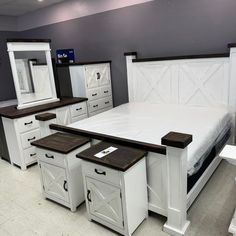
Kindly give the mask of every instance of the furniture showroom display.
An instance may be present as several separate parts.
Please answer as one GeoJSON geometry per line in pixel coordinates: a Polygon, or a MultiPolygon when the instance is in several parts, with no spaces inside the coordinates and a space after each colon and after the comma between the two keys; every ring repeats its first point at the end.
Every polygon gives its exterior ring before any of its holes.
{"type": "Polygon", "coordinates": [[[234,142],[235,115],[236,109],[236,45],[229,45],[230,53],[222,54],[172,57],[164,58],[136,59],[136,53],[126,53],[128,81],[129,104],[122,105],[104,113],[67,126],[49,125],[51,129],[85,136],[91,138],[93,144],[100,140],[114,143],[127,145],[147,151],[147,172],[148,206],[149,210],[168,217],[163,229],[168,234],[177,236],[184,235],[190,223],[187,219],[187,211],[217,167],[221,160],[218,154],[225,144],[234,142]],[[193,117],[201,111],[200,116],[193,117]],[[175,112],[177,108],[180,112],[175,112]],[[182,120],[185,115],[186,119],[182,120]],[[210,124],[209,128],[206,124],[210,124]],[[207,132],[203,131],[207,128],[207,132]]]}
{"type": "Polygon", "coordinates": [[[126,236],[130,236],[148,215],[148,210],[146,172],[146,165],[145,158],[146,152],[138,149],[123,146],[105,142],[101,142],[78,154],[77,157],[82,159],[82,168],[88,218],[98,222],[126,236]],[[96,157],[99,152],[102,158],[96,157]]]}
{"type": "MultiPolygon", "coordinates": [[[[236,165],[236,146],[228,145],[227,144],[219,155],[222,158],[226,160],[231,164],[236,165]]],[[[236,209],[230,225],[229,228],[229,232],[233,234],[233,236],[236,236],[236,209]]],[[[236,182],[236,177],[235,180],[236,182]]]]}
{"type": "Polygon", "coordinates": [[[56,133],[36,141],[31,144],[36,146],[36,150],[40,172],[43,194],[45,197],[61,204],[70,208],[74,212],[79,205],[84,201],[84,191],[82,175],[81,163],[80,159],[76,158],[76,154],[90,147],[90,139],[79,136],[72,135],[70,134],[56,133]]]}
{"type": "Polygon", "coordinates": [[[57,72],[56,81],[57,81],[61,96],[84,97],[88,97],[88,110],[89,116],[92,116],[110,109],[113,107],[112,92],[111,76],[110,67],[110,61],[101,61],[99,62],[90,62],[89,64],[83,63],[76,63],[64,65],[62,64],[57,64],[57,72]]]}
{"type": "Polygon", "coordinates": [[[9,39],[7,43],[8,50],[14,82],[17,98],[18,105],[8,106],[0,109],[0,113],[3,129],[0,136],[4,136],[1,143],[1,152],[10,163],[19,166],[22,170],[26,170],[26,167],[37,162],[35,148],[31,146],[31,142],[51,133],[48,127],[49,124],[53,123],[65,125],[81,120],[88,117],[87,106],[87,98],[57,98],[56,93],[52,64],[49,44],[51,40],[29,40],[9,39]],[[44,112],[54,113],[56,117],[47,121],[43,121],[41,117],[44,112]]]}

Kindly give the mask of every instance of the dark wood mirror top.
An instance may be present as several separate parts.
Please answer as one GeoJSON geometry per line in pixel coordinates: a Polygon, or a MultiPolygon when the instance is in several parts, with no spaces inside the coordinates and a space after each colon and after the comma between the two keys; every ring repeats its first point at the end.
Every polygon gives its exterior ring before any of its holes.
{"type": "Polygon", "coordinates": [[[121,171],[123,171],[123,172],[127,170],[144,157],[147,153],[148,152],[139,149],[133,148],[127,146],[123,146],[112,143],[106,142],[101,142],[84,151],[78,154],[77,155],[78,158],[104,166],[121,171]],[[110,147],[114,147],[118,148],[118,149],[105,156],[101,158],[98,158],[94,156],[96,154],[110,147]]]}
{"type": "Polygon", "coordinates": [[[17,109],[17,105],[5,107],[4,108],[0,108],[0,116],[12,119],[23,117],[37,113],[45,111],[52,109],[74,104],[86,101],[89,100],[86,98],[60,98],[60,101],[49,103],[41,105],[35,106],[29,108],[21,109],[17,109]]]}
{"type": "Polygon", "coordinates": [[[66,154],[80,147],[89,142],[90,142],[90,139],[88,138],[76,135],[69,134],[63,133],[58,133],[60,132],[53,134],[46,137],[38,140],[31,143],[31,145],[44,149],[57,152],[59,153],[66,154]]]}

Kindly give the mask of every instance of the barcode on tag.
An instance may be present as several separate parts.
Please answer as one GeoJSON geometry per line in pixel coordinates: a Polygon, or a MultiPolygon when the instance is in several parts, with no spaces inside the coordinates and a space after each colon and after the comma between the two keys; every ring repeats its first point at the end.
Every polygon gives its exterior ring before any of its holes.
{"type": "Polygon", "coordinates": [[[113,152],[119,148],[113,147],[112,146],[108,148],[103,150],[96,154],[94,156],[98,158],[101,158],[113,152]]]}

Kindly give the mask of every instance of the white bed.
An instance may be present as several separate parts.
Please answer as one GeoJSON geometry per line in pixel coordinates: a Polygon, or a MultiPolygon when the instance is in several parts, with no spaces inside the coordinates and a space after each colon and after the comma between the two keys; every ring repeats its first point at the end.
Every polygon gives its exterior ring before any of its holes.
{"type": "Polygon", "coordinates": [[[161,138],[171,130],[172,131],[193,134],[193,142],[189,145],[188,162],[188,174],[190,175],[195,174],[199,167],[197,163],[202,162],[201,160],[205,153],[214,145],[218,138],[228,130],[232,124],[232,117],[226,108],[216,108],[194,107],[166,104],[134,103],[135,102],[122,105],[103,113],[85,120],[74,123],[68,126],[77,129],[118,137],[152,144],[161,144],[161,138]]]}
{"type": "Polygon", "coordinates": [[[204,159],[204,154],[222,137],[232,124],[232,136],[226,138],[229,143],[234,142],[235,138],[236,86],[236,50],[235,46],[230,49],[230,55],[197,56],[194,60],[183,57],[171,59],[162,59],[158,58],[145,60],[133,60],[137,57],[132,53],[126,55],[128,82],[129,103],[120,106],[91,118],[72,124],[67,128],[52,124],[51,129],[85,135],[92,138],[94,143],[101,139],[149,148],[147,157],[148,203],[149,210],[168,217],[163,230],[171,235],[178,236],[184,235],[190,223],[187,219],[187,210],[196,198],[219,164],[221,160],[216,152],[213,160],[205,170],[189,192],[187,194],[187,176],[195,173],[199,167],[199,163],[204,159]],[[160,146],[162,138],[170,131],[174,131],[187,138],[187,144],[182,147],[174,145],[170,142],[165,143],[166,147],[160,146]],[[193,142],[188,145],[190,140],[193,135],[193,142]]]}

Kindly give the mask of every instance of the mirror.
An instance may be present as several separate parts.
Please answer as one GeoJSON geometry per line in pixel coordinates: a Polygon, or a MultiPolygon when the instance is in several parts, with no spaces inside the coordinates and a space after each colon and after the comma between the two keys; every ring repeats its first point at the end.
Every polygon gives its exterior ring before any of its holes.
{"type": "Polygon", "coordinates": [[[10,59],[13,76],[17,95],[19,109],[29,107],[46,103],[51,102],[57,100],[56,95],[55,86],[50,54],[49,43],[40,42],[42,43],[30,42],[23,43],[16,42],[8,43],[8,48],[10,59]]]}

